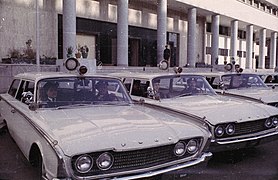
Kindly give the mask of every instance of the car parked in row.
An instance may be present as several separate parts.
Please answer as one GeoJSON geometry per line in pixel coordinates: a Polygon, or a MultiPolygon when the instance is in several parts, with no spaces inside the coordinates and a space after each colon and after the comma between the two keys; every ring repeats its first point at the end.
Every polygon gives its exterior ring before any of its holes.
{"type": "Polygon", "coordinates": [[[57,73],[51,72],[23,73],[15,76],[7,93],[0,94],[0,115],[3,119],[12,137],[24,155],[32,165],[38,168],[43,179],[122,179],[133,179],[149,177],[192,166],[206,161],[213,155],[206,150],[210,142],[211,135],[205,126],[195,124],[176,113],[167,113],[132,101],[123,84],[118,78],[100,75],[85,75],[86,67],[75,65],[79,62],[73,59],[66,61],[66,67],[74,72],[78,68],[80,73],[57,73]]]}
{"type": "Polygon", "coordinates": [[[278,107],[278,90],[267,86],[262,80],[257,73],[251,73],[223,72],[216,72],[214,73],[197,73],[206,77],[206,78],[211,85],[215,90],[217,92],[223,95],[244,98],[252,99],[272,106],[278,107]]]}
{"type": "Polygon", "coordinates": [[[274,90],[274,88],[278,88],[277,85],[278,87],[278,74],[277,72],[269,73],[264,73],[260,72],[262,73],[257,73],[261,78],[266,85],[273,88],[274,90]]]}
{"type": "Polygon", "coordinates": [[[277,108],[245,99],[244,100],[228,97],[218,95],[203,76],[194,74],[150,73],[135,73],[123,72],[121,73],[113,73],[113,75],[121,78],[132,97],[136,101],[143,102],[170,110],[182,114],[186,117],[193,117],[197,122],[201,119],[207,123],[212,134],[212,142],[209,150],[213,152],[243,148],[254,146],[266,142],[272,141],[278,139],[278,113],[277,108]]]}

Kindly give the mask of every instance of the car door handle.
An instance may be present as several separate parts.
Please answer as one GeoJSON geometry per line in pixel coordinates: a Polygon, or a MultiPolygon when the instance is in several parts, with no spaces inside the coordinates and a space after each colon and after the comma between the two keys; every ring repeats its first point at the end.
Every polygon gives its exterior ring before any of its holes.
{"type": "Polygon", "coordinates": [[[15,109],[11,109],[11,112],[14,113],[17,111],[15,109]]]}

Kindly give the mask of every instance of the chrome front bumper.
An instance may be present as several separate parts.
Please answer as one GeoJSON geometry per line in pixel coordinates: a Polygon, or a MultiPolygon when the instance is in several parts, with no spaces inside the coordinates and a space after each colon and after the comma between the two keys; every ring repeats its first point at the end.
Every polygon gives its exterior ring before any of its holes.
{"type": "Polygon", "coordinates": [[[211,158],[212,154],[211,152],[206,152],[199,158],[195,160],[172,166],[165,169],[158,170],[147,172],[146,173],[129,176],[117,178],[115,179],[120,180],[127,180],[145,178],[151,177],[162,174],[173,171],[178,170],[189,167],[196,165],[200,163],[208,161],[211,158]]]}
{"type": "Polygon", "coordinates": [[[262,144],[273,141],[278,140],[278,131],[277,131],[266,134],[261,135],[255,135],[251,137],[234,139],[232,140],[211,140],[211,143],[209,149],[207,150],[211,152],[215,152],[224,151],[233,150],[251,147],[258,146],[256,145],[262,144]]]}

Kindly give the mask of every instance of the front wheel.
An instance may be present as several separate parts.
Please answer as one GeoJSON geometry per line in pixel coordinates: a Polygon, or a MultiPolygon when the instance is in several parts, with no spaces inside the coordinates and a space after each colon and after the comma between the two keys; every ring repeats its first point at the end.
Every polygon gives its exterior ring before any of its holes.
{"type": "Polygon", "coordinates": [[[36,177],[41,180],[45,179],[46,175],[45,167],[43,161],[42,154],[41,156],[40,150],[39,150],[36,148],[37,149],[33,151],[32,156],[30,156],[30,162],[36,172],[36,177]]]}

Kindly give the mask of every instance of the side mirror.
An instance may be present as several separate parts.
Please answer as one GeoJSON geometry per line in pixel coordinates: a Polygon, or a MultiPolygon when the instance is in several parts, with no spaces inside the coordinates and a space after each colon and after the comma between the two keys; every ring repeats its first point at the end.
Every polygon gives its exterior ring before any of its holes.
{"type": "Polygon", "coordinates": [[[140,98],[138,102],[140,103],[138,104],[144,104],[145,102],[146,101],[142,98],[140,98]]]}
{"type": "Polygon", "coordinates": [[[33,102],[28,105],[30,106],[28,106],[31,111],[34,111],[39,108],[38,104],[33,102]]]}

